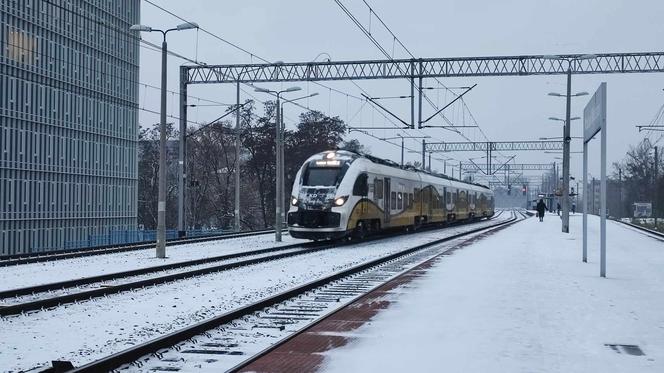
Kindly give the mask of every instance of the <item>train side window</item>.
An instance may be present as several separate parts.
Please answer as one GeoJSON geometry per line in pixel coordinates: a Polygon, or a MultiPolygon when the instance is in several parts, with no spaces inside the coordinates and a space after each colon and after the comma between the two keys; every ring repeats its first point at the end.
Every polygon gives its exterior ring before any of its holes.
{"type": "Polygon", "coordinates": [[[390,206],[392,210],[396,209],[397,207],[397,202],[396,192],[391,192],[390,201],[390,206]]]}
{"type": "Polygon", "coordinates": [[[353,187],[353,195],[358,196],[366,196],[368,193],[368,185],[367,183],[368,177],[366,173],[361,173],[357,178],[353,187]]]}
{"type": "Polygon", "coordinates": [[[398,210],[402,210],[403,208],[403,197],[401,192],[398,192],[397,197],[397,208],[398,210]]]}
{"type": "Polygon", "coordinates": [[[451,192],[447,192],[447,194],[446,199],[447,203],[453,203],[452,197],[452,193],[451,192]]]}
{"type": "Polygon", "coordinates": [[[383,193],[384,195],[383,188],[383,180],[381,179],[376,179],[378,178],[374,179],[374,193],[375,199],[383,199],[383,193]]]}
{"type": "Polygon", "coordinates": [[[414,199],[415,203],[419,203],[420,201],[421,190],[419,188],[415,188],[414,191],[414,199]]]}
{"type": "Polygon", "coordinates": [[[409,193],[408,198],[409,196],[408,207],[409,208],[413,207],[414,195],[411,193],[409,193]]]}

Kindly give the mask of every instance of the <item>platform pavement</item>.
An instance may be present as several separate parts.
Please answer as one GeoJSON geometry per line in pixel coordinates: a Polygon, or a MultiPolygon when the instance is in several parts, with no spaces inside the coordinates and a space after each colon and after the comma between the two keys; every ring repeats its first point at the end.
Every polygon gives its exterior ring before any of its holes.
{"type": "Polygon", "coordinates": [[[570,234],[561,233],[560,217],[548,214],[542,224],[533,217],[461,250],[437,262],[427,273],[406,286],[391,290],[389,307],[352,332],[342,333],[346,340],[344,345],[326,352],[320,370],[327,372],[405,372],[664,372],[664,243],[613,222],[607,222],[607,278],[599,277],[599,217],[589,216],[589,263],[581,262],[581,214],[571,215],[570,234]],[[616,345],[633,345],[639,347],[622,347],[616,345]]]}

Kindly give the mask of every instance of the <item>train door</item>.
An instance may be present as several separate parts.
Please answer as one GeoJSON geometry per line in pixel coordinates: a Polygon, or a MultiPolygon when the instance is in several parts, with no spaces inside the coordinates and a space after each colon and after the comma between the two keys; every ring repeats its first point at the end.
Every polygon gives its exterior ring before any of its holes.
{"type": "Polygon", "coordinates": [[[443,193],[441,198],[442,202],[443,216],[443,221],[447,221],[448,219],[448,202],[449,204],[447,192],[447,187],[443,187],[443,193]]]}
{"type": "Polygon", "coordinates": [[[390,211],[393,206],[391,206],[391,179],[386,177],[384,180],[384,220],[387,224],[390,220],[390,211]]]}
{"type": "Polygon", "coordinates": [[[426,194],[427,196],[427,221],[430,222],[432,221],[433,213],[433,204],[434,202],[433,187],[434,186],[430,185],[426,188],[427,190],[426,194]]]}

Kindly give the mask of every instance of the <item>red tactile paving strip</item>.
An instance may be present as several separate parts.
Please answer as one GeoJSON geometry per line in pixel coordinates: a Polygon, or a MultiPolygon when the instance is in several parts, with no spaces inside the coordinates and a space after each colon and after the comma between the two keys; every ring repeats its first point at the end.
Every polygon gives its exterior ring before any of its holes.
{"type": "Polygon", "coordinates": [[[348,333],[357,329],[365,323],[369,321],[382,310],[388,308],[395,299],[394,294],[389,294],[392,290],[409,283],[415,279],[422,276],[444,256],[449,255],[454,251],[466,246],[502,228],[476,236],[417,266],[361,297],[356,301],[335,312],[318,323],[291,338],[268,353],[260,357],[238,371],[241,372],[315,372],[320,368],[324,358],[324,352],[346,345],[350,341],[349,337],[334,334],[348,333]]]}

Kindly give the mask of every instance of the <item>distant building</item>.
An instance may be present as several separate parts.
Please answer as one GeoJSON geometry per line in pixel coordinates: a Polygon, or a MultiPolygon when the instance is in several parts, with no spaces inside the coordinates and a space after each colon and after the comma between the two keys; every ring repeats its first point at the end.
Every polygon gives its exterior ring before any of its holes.
{"type": "Polygon", "coordinates": [[[2,126],[0,140],[0,255],[61,249],[85,245],[95,237],[116,230],[136,229],[137,221],[137,163],[139,46],[137,37],[128,31],[130,26],[140,22],[140,0],[69,0],[65,1],[17,0],[3,0],[0,6],[0,113],[2,126]]]}

